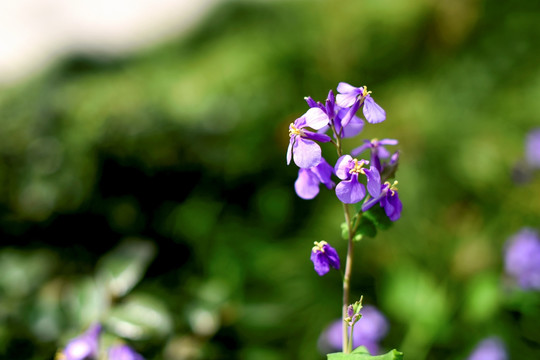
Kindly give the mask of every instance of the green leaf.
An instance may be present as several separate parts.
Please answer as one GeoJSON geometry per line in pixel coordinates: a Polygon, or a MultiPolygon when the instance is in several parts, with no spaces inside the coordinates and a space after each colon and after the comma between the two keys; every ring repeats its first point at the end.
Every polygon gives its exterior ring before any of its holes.
{"type": "Polygon", "coordinates": [[[342,222],[340,226],[341,228],[341,235],[344,240],[348,240],[349,233],[348,226],[346,222],[342,222]]]}
{"type": "Polygon", "coordinates": [[[388,217],[385,212],[383,208],[377,205],[376,205],[364,213],[364,217],[372,221],[378,229],[384,230],[389,228],[393,223],[388,217]]]}
{"type": "MultiPolygon", "coordinates": [[[[373,237],[375,237],[377,233],[377,228],[375,224],[372,220],[365,216],[362,216],[359,223],[356,233],[362,236],[373,237]]],[[[355,239],[356,241],[356,236],[355,239]]]]}
{"type": "Polygon", "coordinates": [[[99,278],[105,285],[109,293],[115,297],[120,297],[126,295],[142,278],[149,264],[154,257],[156,252],[156,248],[153,242],[136,239],[131,239],[123,242],[117,247],[103,257],[98,265],[97,273],[99,278]]]}
{"type": "Polygon", "coordinates": [[[386,354],[373,356],[369,354],[369,353],[365,347],[362,346],[355,349],[352,353],[348,354],[342,353],[332,353],[327,355],[327,360],[403,360],[403,353],[394,349],[387,353],[386,354]]]}
{"type": "Polygon", "coordinates": [[[122,338],[132,340],[145,340],[155,338],[164,338],[169,335],[172,329],[172,322],[171,317],[164,303],[155,296],[148,294],[130,294],[123,302],[112,308],[104,322],[108,329],[116,335],[122,338]]]}

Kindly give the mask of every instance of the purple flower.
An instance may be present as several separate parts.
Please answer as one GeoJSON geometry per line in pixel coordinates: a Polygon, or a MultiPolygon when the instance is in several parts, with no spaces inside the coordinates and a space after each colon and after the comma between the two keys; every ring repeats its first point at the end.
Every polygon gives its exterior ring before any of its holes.
{"type": "Polygon", "coordinates": [[[356,115],[359,105],[359,101],[358,101],[348,108],[343,108],[336,105],[333,92],[330,90],[325,105],[319,102],[315,102],[311,97],[306,97],[305,99],[309,106],[313,108],[319,108],[325,113],[329,120],[329,124],[318,131],[320,133],[326,133],[330,126],[328,125],[333,124],[337,133],[342,138],[349,138],[355,136],[361,132],[365,122],[356,115]]]}
{"type": "MultiPolygon", "coordinates": [[[[387,333],[389,327],[388,322],[382,313],[376,307],[367,305],[362,308],[360,312],[362,316],[358,322],[354,325],[353,338],[353,349],[359,346],[365,346],[372,355],[380,354],[380,348],[379,343],[387,333]]],[[[324,330],[319,339],[319,348],[324,353],[341,350],[342,344],[342,329],[343,319],[337,319],[324,330]]]]}
{"type": "Polygon", "coordinates": [[[381,207],[383,207],[387,216],[393,221],[399,220],[402,209],[402,204],[399,198],[397,186],[397,180],[391,185],[388,181],[381,185],[380,194],[362,205],[362,211],[367,211],[377,203],[379,203],[381,207]]]}
{"type": "Polygon", "coordinates": [[[529,165],[533,168],[540,168],[540,128],[536,128],[530,132],[527,136],[526,141],[526,160],[529,165]]]}
{"type": "Polygon", "coordinates": [[[109,348],[108,355],[108,360],[144,360],[144,358],[127,345],[123,344],[120,345],[116,345],[109,348]]]}
{"type": "Polygon", "coordinates": [[[389,158],[390,154],[384,146],[387,145],[397,145],[398,141],[394,139],[383,139],[381,140],[375,139],[370,140],[364,140],[364,144],[352,150],[351,153],[352,156],[356,156],[361,153],[367,149],[371,149],[371,164],[379,170],[379,172],[382,172],[382,168],[381,164],[380,159],[384,159],[389,158]]]}
{"type": "Polygon", "coordinates": [[[363,99],[363,112],[366,119],[369,123],[380,123],[386,119],[386,112],[377,104],[375,102],[371,96],[371,91],[367,91],[367,87],[365,86],[358,88],[344,82],[339,82],[337,89],[339,93],[336,97],[336,103],[342,107],[351,107],[356,101],[359,96],[363,99]]]}
{"type": "Polygon", "coordinates": [[[335,184],[331,179],[331,175],[333,174],[333,168],[327,163],[325,159],[321,157],[320,163],[314,167],[305,169],[301,168],[299,170],[298,177],[295,183],[295,191],[299,197],[307,200],[312,199],[318,195],[319,191],[319,186],[322,182],[328,189],[332,189],[335,184]]]}
{"type": "Polygon", "coordinates": [[[329,272],[331,266],[332,267],[339,270],[340,266],[340,260],[336,250],[329,245],[324,241],[319,242],[315,242],[315,245],[312,250],[311,255],[311,261],[313,262],[315,270],[320,276],[322,276],[329,272]]]}
{"type": "Polygon", "coordinates": [[[522,289],[533,289],[540,290],[540,238],[537,232],[529,228],[524,228],[508,240],[505,249],[505,268],[506,272],[515,278],[522,289]]]}
{"type": "Polygon", "coordinates": [[[508,358],[505,346],[502,342],[498,337],[491,337],[483,340],[477,345],[473,351],[466,360],[507,360],[508,358]]]}
{"type": "Polygon", "coordinates": [[[88,328],[86,332],[79,336],[69,341],[65,348],[57,357],[58,360],[74,360],[93,359],[97,358],[98,352],[99,335],[101,331],[101,324],[94,324],[88,328]]]}
{"type": "Polygon", "coordinates": [[[289,165],[292,157],[296,165],[302,168],[310,168],[319,164],[321,160],[321,148],[315,141],[327,142],[331,140],[329,136],[306,130],[307,126],[318,131],[329,123],[329,119],[325,112],[317,107],[309,109],[303,116],[295,120],[295,122],[290,124],[289,129],[290,142],[287,151],[287,163],[289,165]]]}
{"type": "Polygon", "coordinates": [[[369,169],[362,168],[365,164],[369,164],[369,162],[365,160],[360,160],[354,159],[349,155],[343,155],[338,160],[335,166],[336,175],[342,180],[336,187],[336,194],[339,200],[347,204],[357,203],[365,197],[366,193],[364,185],[359,182],[358,175],[361,174],[367,176],[367,186],[369,194],[375,197],[379,195],[381,189],[380,186],[380,174],[376,168],[372,167],[369,169]]]}

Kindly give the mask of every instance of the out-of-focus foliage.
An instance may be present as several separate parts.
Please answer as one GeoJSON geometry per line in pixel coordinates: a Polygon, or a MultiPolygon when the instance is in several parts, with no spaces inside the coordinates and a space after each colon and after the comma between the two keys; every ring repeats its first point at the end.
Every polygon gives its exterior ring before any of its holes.
{"type": "Polygon", "coordinates": [[[404,210],[401,219],[389,229],[356,244],[352,294],[380,307],[392,325],[382,347],[400,349],[410,359],[463,359],[481,338],[497,334],[506,344],[512,358],[540,358],[540,293],[518,291],[503,273],[502,254],[506,239],[524,225],[540,228],[540,174],[533,174],[527,182],[513,181],[523,157],[526,132],[539,123],[540,67],[537,41],[540,37],[538,2],[522,0],[510,3],[483,1],[320,1],[230,2],[220,5],[189,35],[121,60],[79,55],[68,59],[35,78],[0,92],[0,222],[3,247],[0,251],[0,358],[51,359],[56,350],[94,321],[102,321],[106,330],[105,345],[124,338],[148,359],[323,359],[316,346],[321,329],[341,315],[341,283],[337,272],[319,279],[308,258],[313,242],[327,239],[342,253],[346,244],[341,239],[342,208],[333,194],[323,190],[314,201],[298,200],[292,187],[298,170],[285,164],[288,124],[305,111],[304,95],[320,101],[341,81],[368,86],[389,117],[382,125],[365,126],[364,137],[398,138],[401,155],[398,175],[404,210]]]}

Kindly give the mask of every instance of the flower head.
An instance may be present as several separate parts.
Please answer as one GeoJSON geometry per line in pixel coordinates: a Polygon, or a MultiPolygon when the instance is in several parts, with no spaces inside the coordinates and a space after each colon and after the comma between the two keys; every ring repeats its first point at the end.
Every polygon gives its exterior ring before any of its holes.
{"type": "Polygon", "coordinates": [[[337,133],[342,138],[349,138],[358,135],[363,129],[364,125],[364,121],[357,116],[355,116],[361,102],[358,101],[350,107],[341,107],[336,104],[333,92],[330,90],[326,103],[316,102],[310,97],[306,97],[305,100],[311,108],[318,108],[324,112],[328,118],[328,125],[318,130],[319,133],[326,133],[330,127],[330,125],[333,125],[337,133]]]}
{"type": "Polygon", "coordinates": [[[93,359],[97,358],[99,343],[99,335],[101,331],[101,324],[94,324],[88,328],[86,332],[79,336],[69,341],[64,350],[57,355],[57,360],[74,360],[93,359]]]}
{"type": "Polygon", "coordinates": [[[353,159],[350,155],[343,155],[338,160],[335,166],[336,175],[342,180],[336,187],[336,195],[341,202],[348,204],[356,203],[362,200],[366,194],[366,190],[363,184],[359,182],[359,175],[365,175],[367,179],[367,184],[368,192],[373,196],[378,196],[380,191],[380,173],[375,167],[365,168],[363,166],[369,164],[370,161],[353,159]]]}
{"type": "Polygon", "coordinates": [[[313,262],[315,270],[320,276],[322,276],[329,272],[331,267],[338,269],[340,268],[340,260],[336,250],[329,245],[325,240],[320,242],[315,242],[311,254],[311,261],[313,262]]]}
{"type": "Polygon", "coordinates": [[[351,107],[359,97],[363,100],[363,112],[366,119],[369,123],[380,123],[386,119],[386,112],[375,102],[371,96],[371,91],[367,91],[367,87],[365,86],[358,88],[344,82],[339,82],[337,89],[339,93],[336,97],[337,104],[342,107],[351,107]]]}
{"type": "Polygon", "coordinates": [[[332,189],[335,184],[331,179],[331,175],[333,174],[333,168],[328,164],[324,158],[321,158],[320,163],[316,166],[307,169],[301,168],[299,170],[298,177],[295,183],[295,191],[299,197],[307,200],[312,199],[318,195],[319,191],[319,187],[322,182],[328,189],[332,189]]]}
{"type": "Polygon", "coordinates": [[[119,345],[116,345],[109,348],[108,355],[108,360],[145,360],[142,356],[133,350],[130,346],[123,344],[119,345]]]}
{"type": "Polygon", "coordinates": [[[540,238],[537,232],[529,228],[524,228],[509,239],[505,247],[505,271],[516,279],[521,288],[526,289],[533,289],[540,290],[540,238]]]}
{"type": "MultiPolygon", "coordinates": [[[[371,305],[366,305],[360,311],[361,317],[359,321],[354,324],[353,339],[353,348],[360,346],[365,346],[372,355],[378,354],[380,350],[379,342],[384,338],[388,331],[389,326],[386,318],[377,308],[371,305]]],[[[342,329],[343,319],[338,319],[333,322],[324,330],[319,339],[319,346],[322,352],[341,350],[343,330],[342,329]]]]}
{"type": "Polygon", "coordinates": [[[506,350],[504,345],[501,340],[497,337],[490,337],[483,340],[477,345],[473,351],[466,360],[507,360],[508,358],[506,350]]]}
{"type": "Polygon", "coordinates": [[[303,116],[295,120],[295,122],[290,124],[289,129],[290,142],[287,151],[287,163],[289,165],[292,157],[296,165],[302,168],[309,168],[318,165],[321,160],[321,147],[314,141],[327,142],[332,139],[327,135],[314,132],[305,129],[309,127],[315,130],[319,130],[327,125],[329,120],[327,114],[317,107],[309,109],[303,116]]]}
{"type": "Polygon", "coordinates": [[[526,160],[529,166],[533,168],[540,168],[540,128],[532,130],[527,136],[526,141],[526,160]]]}
{"type": "Polygon", "coordinates": [[[398,182],[394,180],[394,183],[385,182],[381,187],[379,195],[368,201],[362,205],[362,211],[367,211],[376,204],[379,203],[381,207],[383,207],[387,216],[393,221],[399,220],[402,209],[402,204],[399,197],[397,186],[398,182]]]}
{"type": "Polygon", "coordinates": [[[390,157],[390,153],[384,146],[391,145],[397,145],[398,141],[394,139],[380,139],[382,140],[374,139],[370,140],[365,139],[363,145],[352,150],[351,153],[352,156],[356,156],[361,153],[367,149],[371,149],[371,161],[372,165],[376,167],[382,173],[381,159],[385,159],[390,157]]]}

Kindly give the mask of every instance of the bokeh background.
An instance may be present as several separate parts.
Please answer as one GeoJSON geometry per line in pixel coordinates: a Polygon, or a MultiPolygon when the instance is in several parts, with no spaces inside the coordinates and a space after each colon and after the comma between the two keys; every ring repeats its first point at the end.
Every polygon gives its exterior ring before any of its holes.
{"type": "MultiPolygon", "coordinates": [[[[69,27],[52,15],[52,0],[18,12],[42,26],[30,31],[3,26],[3,54],[0,102],[0,357],[7,359],[53,359],[55,352],[97,320],[104,324],[103,345],[123,339],[148,359],[325,359],[318,347],[319,334],[341,314],[341,283],[337,271],[319,278],[308,257],[314,241],[327,240],[343,255],[347,245],[341,238],[342,208],[332,192],[323,190],[314,201],[299,200],[293,189],[298,169],[285,163],[289,124],[306,111],[305,95],[320,101],[341,81],[367,86],[388,115],[384,124],[366,126],[363,135],[344,144],[349,150],[365,138],[398,138],[401,155],[398,177],[404,209],[400,220],[374,238],[364,238],[356,247],[351,292],[386,315],[391,328],[381,344],[384,349],[399,348],[410,359],[465,359],[480,339],[497,335],[504,343],[512,359],[540,359],[540,293],[520,290],[504,272],[504,242],[524,226],[540,228],[540,173],[529,172],[524,165],[525,136],[540,123],[539,2],[524,0],[501,2],[483,0],[345,1],[205,1],[117,2],[96,2],[101,8],[91,15],[96,22],[75,20],[91,10],[73,4],[62,14],[69,27]],[[158,20],[128,26],[119,20],[137,9],[158,20]],[[37,47],[47,33],[71,35],[70,42],[52,41],[55,47],[37,47]],[[25,56],[14,40],[32,50],[25,56]],[[77,38],[81,28],[96,31],[77,38]]],[[[10,5],[4,4],[4,18],[8,19],[10,5]]]]}

